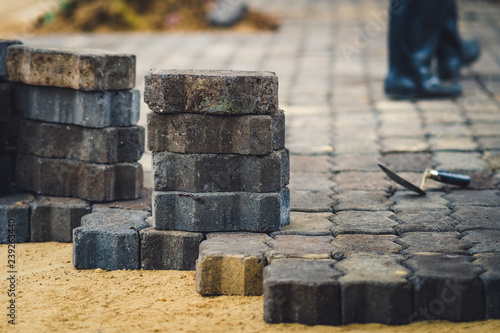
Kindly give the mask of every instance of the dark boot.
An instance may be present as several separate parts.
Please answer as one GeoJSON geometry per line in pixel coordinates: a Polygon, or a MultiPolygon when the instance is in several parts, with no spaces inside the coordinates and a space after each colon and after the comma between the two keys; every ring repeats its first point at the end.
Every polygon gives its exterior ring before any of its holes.
{"type": "Polygon", "coordinates": [[[385,81],[385,92],[390,98],[401,99],[422,98],[455,97],[461,94],[461,86],[457,83],[445,85],[431,71],[432,58],[435,52],[442,27],[446,1],[426,0],[390,0],[390,16],[388,44],[389,48],[389,73],[385,81]]]}
{"type": "Polygon", "coordinates": [[[446,16],[442,32],[439,39],[437,53],[437,66],[439,77],[442,79],[457,79],[460,75],[460,68],[463,66],[469,65],[476,61],[480,55],[480,46],[479,41],[475,40],[469,41],[465,41],[461,39],[458,31],[458,13],[456,0],[445,0],[446,4],[445,14],[446,16]]]}

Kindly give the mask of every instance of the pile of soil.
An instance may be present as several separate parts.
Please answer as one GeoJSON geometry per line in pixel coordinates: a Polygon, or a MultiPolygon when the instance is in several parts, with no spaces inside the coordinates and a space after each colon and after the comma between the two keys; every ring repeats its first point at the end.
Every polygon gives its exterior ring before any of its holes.
{"type": "Polygon", "coordinates": [[[214,5],[214,1],[204,0],[62,0],[57,8],[39,17],[35,24],[35,31],[44,33],[49,32],[99,32],[122,31],[154,31],[177,30],[190,31],[222,29],[276,30],[280,25],[279,19],[268,14],[249,9],[241,21],[232,27],[222,28],[215,28],[211,26],[206,17],[209,10],[214,5]]]}

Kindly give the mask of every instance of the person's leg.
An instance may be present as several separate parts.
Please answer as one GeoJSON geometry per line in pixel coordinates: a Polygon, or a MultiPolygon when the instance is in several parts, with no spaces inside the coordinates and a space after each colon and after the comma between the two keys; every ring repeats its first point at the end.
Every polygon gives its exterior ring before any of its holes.
{"type": "Polygon", "coordinates": [[[385,92],[390,97],[399,99],[435,97],[454,97],[461,94],[461,86],[458,84],[444,85],[431,71],[432,58],[435,52],[440,34],[442,29],[445,6],[446,1],[426,0],[390,0],[390,16],[388,41],[389,53],[389,73],[385,81],[385,92]]]}
{"type": "Polygon", "coordinates": [[[460,38],[458,27],[458,17],[457,4],[456,0],[446,0],[446,7],[445,11],[446,15],[445,22],[439,39],[437,51],[438,68],[438,72],[441,79],[454,79],[459,77],[460,73],[460,66],[469,65],[478,59],[480,55],[480,45],[478,40],[465,41],[460,38]]]}

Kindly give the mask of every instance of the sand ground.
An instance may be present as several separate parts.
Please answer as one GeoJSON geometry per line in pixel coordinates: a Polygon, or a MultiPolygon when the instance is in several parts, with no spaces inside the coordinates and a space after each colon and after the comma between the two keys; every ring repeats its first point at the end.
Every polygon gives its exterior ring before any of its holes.
{"type": "Polygon", "coordinates": [[[312,327],[296,324],[268,325],[263,320],[263,297],[202,297],[195,292],[195,272],[167,271],[131,271],[75,270],[72,265],[72,245],[59,243],[29,243],[16,245],[17,280],[16,285],[16,326],[8,324],[7,310],[8,302],[7,292],[9,288],[7,260],[7,245],[0,245],[0,258],[3,269],[0,297],[1,310],[0,331],[25,332],[183,332],[293,332],[297,331],[316,332],[455,332],[500,332],[500,321],[487,321],[470,323],[420,322],[404,326],[387,326],[375,324],[334,327],[318,326],[312,327]]]}

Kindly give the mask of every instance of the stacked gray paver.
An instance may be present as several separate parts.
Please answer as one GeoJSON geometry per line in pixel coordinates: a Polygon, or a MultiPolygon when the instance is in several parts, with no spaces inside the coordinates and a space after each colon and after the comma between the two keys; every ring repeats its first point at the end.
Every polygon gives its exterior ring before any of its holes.
{"type": "Polygon", "coordinates": [[[16,176],[16,186],[19,190],[54,196],[73,197],[95,202],[138,198],[142,195],[143,181],[142,167],[138,162],[144,150],[144,128],[137,126],[139,107],[139,91],[132,90],[135,80],[135,56],[83,49],[35,48],[22,45],[9,47],[7,54],[7,75],[10,82],[16,82],[14,103],[17,113],[23,117],[19,125],[16,176]]]}

